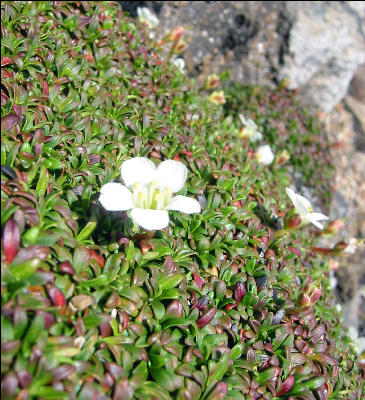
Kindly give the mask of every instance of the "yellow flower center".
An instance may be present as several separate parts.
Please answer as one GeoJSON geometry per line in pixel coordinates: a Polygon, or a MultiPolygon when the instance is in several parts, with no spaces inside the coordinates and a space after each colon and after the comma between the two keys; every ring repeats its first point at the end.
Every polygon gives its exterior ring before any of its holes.
{"type": "Polygon", "coordinates": [[[165,209],[169,202],[172,196],[171,190],[167,187],[160,188],[157,181],[152,181],[146,184],[142,184],[138,182],[134,184],[133,189],[133,201],[136,208],[151,209],[160,210],[165,209]]]}
{"type": "Polygon", "coordinates": [[[239,137],[244,138],[251,138],[253,135],[253,133],[252,129],[246,128],[248,127],[242,127],[239,133],[239,137]]]}

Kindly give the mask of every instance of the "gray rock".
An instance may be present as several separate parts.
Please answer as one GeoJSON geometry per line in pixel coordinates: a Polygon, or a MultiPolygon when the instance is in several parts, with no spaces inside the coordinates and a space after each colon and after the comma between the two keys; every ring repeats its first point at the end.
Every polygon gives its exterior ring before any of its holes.
{"type": "Polygon", "coordinates": [[[355,4],[344,4],[340,2],[316,2],[302,1],[300,2],[287,2],[286,7],[293,21],[290,31],[288,50],[283,59],[283,65],[279,72],[279,78],[287,78],[289,82],[289,89],[302,88],[303,94],[307,101],[312,103],[324,111],[331,111],[335,105],[345,97],[350,83],[357,69],[365,60],[365,38],[362,23],[364,22],[358,12],[363,10],[364,2],[355,8],[355,4]]]}
{"type": "Polygon", "coordinates": [[[290,89],[300,88],[304,100],[324,111],[329,111],[345,97],[349,85],[359,65],[365,63],[365,1],[302,1],[298,2],[286,1],[164,1],[120,2],[123,8],[135,16],[136,6],[147,6],[160,18],[160,24],[156,31],[156,37],[161,37],[177,25],[183,25],[187,30],[188,47],[184,54],[187,74],[202,82],[208,74],[231,70],[231,79],[243,83],[276,85],[280,80],[287,78],[290,89]]]}
{"type": "Polygon", "coordinates": [[[356,72],[356,73],[351,82],[349,93],[352,96],[358,101],[365,103],[365,65],[361,65],[356,72]]]}

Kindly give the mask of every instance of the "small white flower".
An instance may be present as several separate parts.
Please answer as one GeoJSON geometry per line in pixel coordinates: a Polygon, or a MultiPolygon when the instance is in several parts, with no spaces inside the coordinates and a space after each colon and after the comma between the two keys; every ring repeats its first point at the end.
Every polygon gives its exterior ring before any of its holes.
{"type": "Polygon", "coordinates": [[[187,169],[184,164],[179,161],[167,160],[160,163],[157,168],[151,160],[143,157],[136,157],[123,162],[121,169],[121,176],[125,185],[117,183],[108,183],[101,188],[99,199],[104,208],[110,211],[123,211],[130,210],[130,216],[136,224],[147,230],[158,230],[163,229],[168,226],[169,222],[168,210],[173,210],[188,214],[198,213],[201,212],[200,204],[197,200],[184,196],[179,195],[173,197],[172,194],[177,192],[183,188],[187,177],[187,169]]]}
{"type": "Polygon", "coordinates": [[[177,58],[170,61],[183,73],[184,71],[185,66],[185,62],[183,58],[177,58]]]}
{"type": "Polygon", "coordinates": [[[342,313],[342,305],[338,303],[335,305],[335,307],[336,311],[340,313],[341,311],[342,313]]]}
{"type": "Polygon", "coordinates": [[[268,145],[261,145],[263,146],[259,146],[256,152],[256,157],[259,163],[265,165],[270,165],[273,161],[275,156],[271,149],[272,148],[268,145]]]}
{"type": "Polygon", "coordinates": [[[241,121],[244,126],[240,129],[239,136],[239,137],[243,138],[248,139],[252,142],[255,142],[262,139],[262,134],[258,131],[256,123],[251,119],[246,119],[242,114],[238,114],[241,121]]]}
{"type": "Polygon", "coordinates": [[[347,247],[343,250],[344,253],[353,254],[354,254],[357,249],[359,246],[359,240],[355,238],[350,238],[348,242],[348,243],[347,247]]]}
{"type": "Polygon", "coordinates": [[[150,29],[154,29],[159,24],[159,20],[155,15],[151,13],[149,9],[145,7],[138,7],[137,10],[138,17],[141,22],[147,24],[150,29]]]}
{"type": "Polygon", "coordinates": [[[312,207],[310,203],[307,199],[300,195],[295,193],[292,189],[286,187],[286,192],[289,197],[293,203],[296,211],[300,216],[302,221],[300,225],[306,225],[304,224],[312,223],[321,230],[325,227],[318,221],[324,220],[328,220],[328,217],[321,213],[314,213],[312,207]]]}
{"type": "Polygon", "coordinates": [[[337,287],[338,283],[338,282],[334,274],[334,272],[332,269],[330,272],[330,284],[333,290],[334,289],[337,287]]]}
{"type": "Polygon", "coordinates": [[[348,330],[348,337],[351,339],[354,346],[355,351],[357,354],[358,355],[362,354],[365,350],[365,337],[359,337],[358,334],[358,330],[354,326],[350,326],[348,330]]]}

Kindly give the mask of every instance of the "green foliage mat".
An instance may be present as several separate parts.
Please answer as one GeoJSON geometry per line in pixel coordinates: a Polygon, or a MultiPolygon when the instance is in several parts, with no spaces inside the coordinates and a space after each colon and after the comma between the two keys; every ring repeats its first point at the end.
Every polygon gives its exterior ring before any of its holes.
{"type": "MultiPolygon", "coordinates": [[[[164,60],[146,28],[123,14],[114,2],[25,2],[1,2],[2,34],[1,145],[2,303],[2,393],[5,399],[277,399],[353,399],[361,397],[360,377],[349,341],[343,334],[338,313],[332,308],[327,263],[311,251],[314,235],[311,227],[281,236],[283,220],[291,205],[284,191],[291,182],[290,169],[301,172],[307,183],[317,184],[313,177],[327,171],[321,168],[322,141],[313,116],[300,111],[284,88],[275,93],[259,88],[227,89],[227,107],[212,105],[173,64],[164,60]],[[121,162],[137,155],[153,160],[178,159],[188,167],[189,175],[181,194],[198,199],[204,211],[190,216],[170,211],[170,226],[151,237],[139,235],[125,212],[106,212],[98,201],[101,185],[120,179],[121,162]],[[254,119],[275,151],[287,148],[291,155],[287,164],[258,165],[252,156],[254,147],[238,138],[239,112],[254,119]],[[321,282],[324,295],[313,306],[299,307],[298,300],[308,282],[321,282]],[[290,111],[283,100],[290,101],[290,111]]],[[[322,186],[320,193],[325,193],[329,186],[322,186]]]]}

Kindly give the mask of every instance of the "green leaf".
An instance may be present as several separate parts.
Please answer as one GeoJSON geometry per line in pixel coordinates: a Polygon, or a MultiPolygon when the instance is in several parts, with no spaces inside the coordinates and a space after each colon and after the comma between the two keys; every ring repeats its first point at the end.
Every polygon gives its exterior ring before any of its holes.
{"type": "Polygon", "coordinates": [[[53,387],[39,387],[36,385],[32,385],[32,386],[30,390],[30,394],[37,397],[47,399],[52,399],[56,400],[61,399],[65,399],[65,400],[69,399],[69,393],[61,391],[56,391],[58,390],[51,388],[53,387]]]}
{"type": "Polygon", "coordinates": [[[229,357],[228,353],[224,353],[222,357],[219,361],[220,362],[209,361],[208,365],[209,369],[209,376],[208,380],[206,384],[206,389],[202,397],[202,400],[206,398],[211,390],[215,385],[217,382],[221,381],[224,375],[227,371],[229,364],[229,357]]]}
{"type": "Polygon", "coordinates": [[[158,286],[160,290],[164,290],[171,289],[177,286],[185,277],[185,275],[183,274],[177,274],[179,273],[167,277],[161,278],[158,283],[158,286]]]}
{"type": "Polygon", "coordinates": [[[173,288],[172,289],[164,290],[160,295],[155,298],[158,300],[175,299],[179,299],[181,296],[179,289],[173,288]]]}
{"type": "Polygon", "coordinates": [[[145,383],[136,389],[135,393],[141,398],[150,399],[168,400],[172,400],[172,399],[168,393],[168,392],[164,390],[161,386],[154,382],[145,382],[145,383]]]}
{"type": "Polygon", "coordinates": [[[18,280],[22,280],[27,278],[36,272],[41,263],[41,259],[37,257],[28,260],[23,263],[10,268],[11,275],[13,279],[18,280]]]}
{"type": "Polygon", "coordinates": [[[42,331],[44,331],[44,323],[45,325],[44,317],[41,315],[36,315],[32,321],[31,324],[23,341],[23,349],[25,347],[24,346],[28,346],[36,342],[42,331]]]}
{"type": "Polygon", "coordinates": [[[133,241],[130,240],[127,247],[126,254],[126,258],[129,262],[130,261],[133,259],[134,253],[134,245],[133,241]]]}
{"type": "Polygon", "coordinates": [[[7,209],[1,208],[1,226],[3,226],[8,219],[12,216],[17,209],[19,209],[19,206],[18,206],[11,204],[7,209]]]}
{"type": "Polygon", "coordinates": [[[165,389],[169,391],[170,392],[172,392],[182,387],[183,383],[183,377],[176,375],[169,369],[160,368],[158,369],[151,369],[150,372],[155,381],[165,389]]]}
{"type": "Polygon", "coordinates": [[[231,350],[230,358],[233,360],[239,358],[241,355],[244,348],[244,344],[243,343],[239,343],[235,345],[231,350]]]}
{"type": "Polygon", "coordinates": [[[42,231],[39,233],[35,242],[35,244],[40,245],[44,245],[48,247],[49,247],[56,243],[61,237],[61,235],[48,230],[46,231],[42,231]]]}
{"type": "Polygon", "coordinates": [[[97,224],[95,223],[97,222],[89,221],[85,226],[79,233],[76,238],[76,239],[79,243],[83,241],[84,239],[88,238],[95,229],[97,224]]]}
{"type": "Polygon", "coordinates": [[[124,254],[122,253],[117,253],[110,255],[106,260],[105,265],[103,269],[103,273],[107,276],[108,283],[112,282],[114,280],[118,273],[120,269],[120,265],[123,258],[124,258],[124,254]]]}
{"type": "Polygon", "coordinates": [[[185,318],[170,318],[166,320],[161,324],[161,325],[164,330],[174,326],[186,326],[191,324],[192,322],[189,320],[185,318]]]}
{"type": "Polygon", "coordinates": [[[108,279],[106,275],[104,274],[102,274],[97,277],[89,280],[80,282],[79,284],[84,287],[99,287],[107,285],[108,281],[108,279]]]}
{"type": "Polygon", "coordinates": [[[44,195],[46,191],[49,181],[48,172],[46,166],[42,164],[40,168],[40,173],[36,187],[36,190],[38,194],[40,194],[44,195]]]}
{"type": "Polygon", "coordinates": [[[320,377],[315,377],[304,382],[303,382],[306,387],[310,390],[313,390],[318,388],[323,385],[326,381],[326,378],[323,376],[318,376],[320,377]]]}
{"type": "Polygon", "coordinates": [[[103,338],[102,337],[101,341],[105,342],[108,344],[133,344],[134,342],[133,338],[129,336],[119,335],[115,336],[114,336],[103,338]]]}
{"type": "Polygon", "coordinates": [[[161,320],[164,316],[165,312],[165,308],[163,304],[159,301],[154,300],[151,304],[152,309],[157,320],[161,320]]]}

